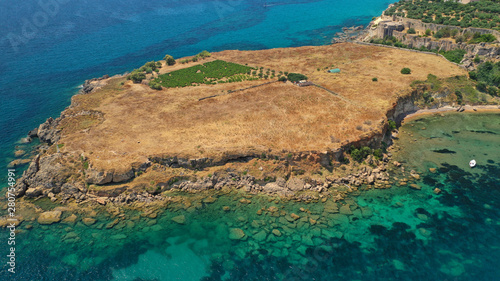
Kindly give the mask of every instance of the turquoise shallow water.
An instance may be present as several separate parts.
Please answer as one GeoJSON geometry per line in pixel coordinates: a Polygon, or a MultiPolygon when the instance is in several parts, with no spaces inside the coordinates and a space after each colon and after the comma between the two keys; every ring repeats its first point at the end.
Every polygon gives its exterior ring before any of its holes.
{"type": "MultiPolygon", "coordinates": [[[[228,190],[192,195],[171,194],[173,201],[161,208],[149,207],[123,213],[96,209],[94,214],[79,215],[74,223],[59,223],[47,226],[28,221],[24,222],[18,235],[18,272],[15,280],[312,280],[493,280],[499,279],[500,244],[498,237],[500,222],[499,145],[500,123],[499,114],[451,114],[444,117],[429,117],[408,122],[400,131],[401,139],[395,144],[402,149],[394,154],[395,159],[404,163],[405,171],[393,171],[398,178],[410,178],[409,171],[413,169],[420,174],[420,180],[410,181],[420,186],[420,191],[398,183],[389,189],[360,189],[338,203],[329,198],[315,203],[290,202],[262,195],[250,195],[237,191],[228,190]],[[476,157],[479,165],[472,170],[461,162],[465,151],[476,157]],[[90,216],[97,220],[94,224],[85,225],[81,218],[90,216]],[[442,153],[443,146],[456,153],[442,153]],[[442,190],[439,195],[432,192],[437,186],[442,190]],[[429,172],[428,167],[436,169],[435,173],[429,172]]],[[[53,204],[41,202],[42,210],[54,209],[53,204]]],[[[64,211],[63,218],[70,216],[70,212],[64,211]]],[[[3,232],[0,241],[6,239],[3,232]]]]}

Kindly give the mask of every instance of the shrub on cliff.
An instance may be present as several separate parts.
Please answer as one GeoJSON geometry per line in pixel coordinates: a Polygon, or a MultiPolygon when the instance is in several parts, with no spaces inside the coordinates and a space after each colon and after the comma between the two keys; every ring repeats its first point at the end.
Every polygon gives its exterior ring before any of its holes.
{"type": "Polygon", "coordinates": [[[497,39],[494,35],[490,34],[486,34],[480,35],[479,33],[475,33],[473,37],[468,43],[471,44],[475,44],[483,42],[493,42],[497,40],[497,39]]]}
{"type": "Polygon", "coordinates": [[[372,153],[372,152],[371,148],[365,146],[358,149],[351,147],[350,153],[353,160],[359,162],[363,161],[366,157],[372,153]]]}
{"type": "Polygon", "coordinates": [[[388,120],[388,132],[393,131],[395,128],[396,130],[396,125],[395,121],[391,120],[388,120]]]}
{"type": "Polygon", "coordinates": [[[174,58],[170,55],[166,55],[164,58],[164,59],[169,66],[174,65],[176,62],[174,58]]]}
{"type": "Polygon", "coordinates": [[[416,34],[416,30],[413,28],[409,28],[407,32],[409,34],[416,34]]]}
{"type": "Polygon", "coordinates": [[[199,56],[201,58],[206,58],[211,56],[211,53],[205,50],[201,52],[196,56],[199,56]]]}
{"type": "Polygon", "coordinates": [[[404,68],[401,70],[401,74],[405,74],[406,75],[411,74],[411,69],[409,68],[404,68]]]}
{"type": "Polygon", "coordinates": [[[134,70],[128,77],[127,79],[133,81],[133,83],[141,83],[146,77],[146,76],[143,72],[136,70],[134,70]]]}

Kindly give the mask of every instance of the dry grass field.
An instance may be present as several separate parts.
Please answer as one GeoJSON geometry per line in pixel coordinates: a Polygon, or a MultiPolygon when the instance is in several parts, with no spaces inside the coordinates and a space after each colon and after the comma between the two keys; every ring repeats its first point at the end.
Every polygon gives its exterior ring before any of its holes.
{"type": "MultiPolygon", "coordinates": [[[[329,92],[314,86],[302,87],[280,82],[200,101],[199,98],[267,82],[272,80],[249,81],[237,83],[166,89],[155,91],[144,85],[125,82],[125,78],[111,78],[107,85],[93,93],[74,97],[73,101],[76,106],[69,109],[67,114],[84,110],[95,110],[103,113],[103,120],[86,120],[82,117],[68,118],[63,122],[63,136],[60,142],[65,144],[64,150],[84,152],[94,167],[111,168],[129,167],[132,162],[144,159],[147,155],[161,154],[194,158],[207,157],[218,159],[228,153],[244,155],[250,151],[258,153],[270,151],[274,153],[308,151],[322,151],[338,147],[342,141],[354,140],[374,129],[385,120],[385,114],[395,101],[397,95],[405,93],[413,80],[424,80],[429,73],[442,77],[465,75],[465,71],[440,57],[393,49],[344,43],[330,46],[277,49],[258,51],[226,51],[212,54],[210,60],[217,59],[287,72],[304,73],[311,81],[339,94],[340,98],[329,92]],[[341,73],[331,74],[325,71],[333,66],[341,69],[341,73]],[[403,75],[399,72],[405,66],[412,70],[412,75],[403,75]],[[373,76],[377,78],[377,82],[372,81],[373,76]]],[[[162,68],[162,73],[196,64],[195,63],[162,68]]]]}

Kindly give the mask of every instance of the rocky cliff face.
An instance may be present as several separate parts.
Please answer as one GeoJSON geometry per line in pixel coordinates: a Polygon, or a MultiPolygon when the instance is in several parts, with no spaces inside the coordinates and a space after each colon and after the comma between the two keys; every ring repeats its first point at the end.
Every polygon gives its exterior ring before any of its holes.
{"type": "Polygon", "coordinates": [[[500,39],[500,32],[494,30],[478,28],[462,28],[455,26],[451,26],[429,23],[424,23],[419,20],[396,17],[394,18],[386,18],[375,26],[370,24],[367,35],[362,41],[368,41],[373,38],[383,38],[389,36],[393,36],[401,42],[410,48],[445,51],[458,50],[456,49],[464,50],[467,52],[462,63],[465,68],[470,71],[475,69],[476,66],[473,61],[476,56],[480,56],[487,59],[491,59],[500,60],[500,45],[483,43],[477,44],[456,43],[447,39],[435,40],[430,37],[424,37],[414,34],[409,34],[402,31],[412,28],[419,30],[424,30],[429,29],[433,32],[437,32],[441,29],[446,28],[458,30],[460,35],[467,32],[485,34],[492,34],[500,39]]]}

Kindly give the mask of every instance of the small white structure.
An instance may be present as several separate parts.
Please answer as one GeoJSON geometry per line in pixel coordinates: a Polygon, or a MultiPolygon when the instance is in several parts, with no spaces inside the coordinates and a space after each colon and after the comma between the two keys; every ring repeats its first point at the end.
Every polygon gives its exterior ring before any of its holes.
{"type": "Polygon", "coordinates": [[[469,162],[469,166],[472,168],[476,166],[476,162],[474,159],[469,162]]]}

